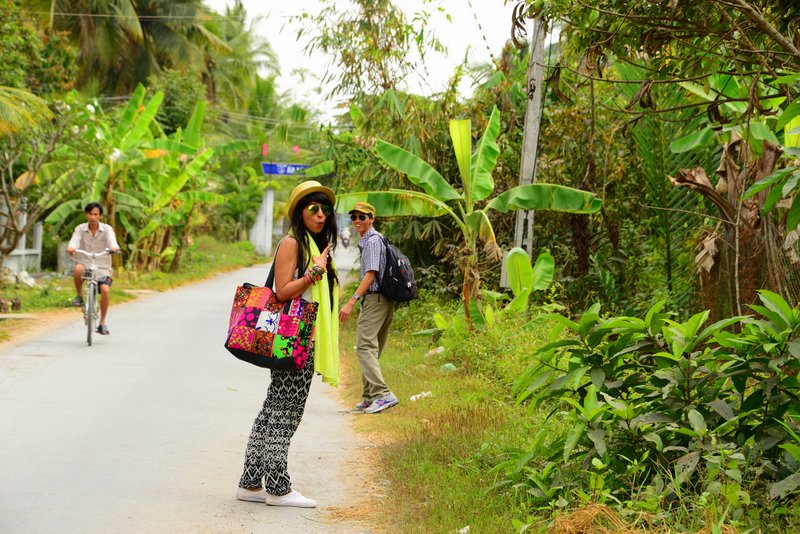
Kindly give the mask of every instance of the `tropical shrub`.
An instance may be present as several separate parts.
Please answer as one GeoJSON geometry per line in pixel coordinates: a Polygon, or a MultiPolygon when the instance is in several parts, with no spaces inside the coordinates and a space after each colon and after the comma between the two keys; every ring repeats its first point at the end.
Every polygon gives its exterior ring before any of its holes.
{"type": "Polygon", "coordinates": [[[507,479],[523,486],[535,502],[564,504],[577,495],[580,499],[624,503],[636,509],[652,510],[668,506],[686,494],[699,496],[704,504],[727,508],[739,519],[751,502],[772,503],[797,496],[800,485],[800,421],[797,374],[800,369],[800,305],[792,308],[776,293],[762,290],[759,294],[762,305],[750,306],[759,317],[731,317],[706,326],[707,310],[681,322],[673,320],[662,301],[652,307],[643,318],[623,316],[602,318],[597,303],[575,321],[559,315],[550,316],[559,323],[551,332],[551,341],[532,354],[536,361],[517,381],[513,391],[519,402],[531,402],[530,409],[547,409],[556,422],[543,428],[527,450],[517,453],[496,468],[507,479]]]}

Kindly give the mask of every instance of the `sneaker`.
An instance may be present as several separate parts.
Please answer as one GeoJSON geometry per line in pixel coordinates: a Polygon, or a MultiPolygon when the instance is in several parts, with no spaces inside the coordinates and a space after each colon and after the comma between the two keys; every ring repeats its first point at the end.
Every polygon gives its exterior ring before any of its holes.
{"type": "Polygon", "coordinates": [[[312,499],[305,497],[293,489],[289,494],[278,496],[265,493],[265,501],[268,506],[282,506],[308,508],[313,508],[317,506],[317,502],[312,499]]]}
{"type": "Polygon", "coordinates": [[[371,414],[380,412],[395,405],[399,404],[399,401],[395,395],[390,393],[373,401],[364,411],[364,413],[371,414]]]}
{"type": "Polygon", "coordinates": [[[82,306],[84,302],[82,296],[78,295],[72,300],[71,305],[74,307],[80,307],[82,306]]]}
{"type": "Polygon", "coordinates": [[[266,503],[266,491],[262,488],[260,488],[256,491],[252,491],[242,487],[238,487],[237,490],[236,497],[238,500],[251,502],[266,503]]]}
{"type": "Polygon", "coordinates": [[[357,411],[363,411],[373,402],[365,399],[363,399],[353,407],[357,411]]]}
{"type": "Polygon", "coordinates": [[[108,335],[111,333],[106,325],[99,325],[96,330],[97,333],[101,335],[108,335]]]}

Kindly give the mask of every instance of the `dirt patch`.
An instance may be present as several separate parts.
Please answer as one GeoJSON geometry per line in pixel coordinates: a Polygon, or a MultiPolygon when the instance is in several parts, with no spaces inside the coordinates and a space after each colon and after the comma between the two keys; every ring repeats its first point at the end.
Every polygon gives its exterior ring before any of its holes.
{"type": "MultiPolygon", "coordinates": [[[[361,414],[351,414],[352,419],[349,423],[350,428],[359,434],[366,435],[366,445],[348,460],[342,468],[343,477],[352,496],[361,496],[348,499],[356,504],[346,507],[333,507],[325,509],[336,522],[355,522],[367,526],[365,531],[374,534],[382,534],[390,531],[388,527],[391,523],[391,518],[387,517],[386,505],[389,482],[379,475],[386,472],[386,468],[381,462],[380,448],[390,442],[392,438],[369,425],[365,425],[362,418],[369,417],[361,414]]],[[[351,409],[360,399],[360,394],[361,372],[356,359],[343,354],[340,361],[340,384],[336,390],[338,402],[346,409],[351,409]]]]}
{"type": "Polygon", "coordinates": [[[20,343],[41,335],[71,320],[80,319],[80,311],[76,308],[67,308],[63,309],[49,310],[30,313],[36,317],[32,319],[4,319],[0,324],[0,328],[8,336],[0,344],[0,350],[8,346],[20,343]]]}

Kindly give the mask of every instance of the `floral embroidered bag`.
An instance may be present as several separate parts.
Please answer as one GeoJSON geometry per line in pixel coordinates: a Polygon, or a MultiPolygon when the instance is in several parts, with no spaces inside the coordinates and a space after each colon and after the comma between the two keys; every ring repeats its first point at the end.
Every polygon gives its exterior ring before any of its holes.
{"type": "Polygon", "coordinates": [[[265,286],[257,286],[247,283],[237,287],[230,316],[228,331],[225,348],[239,359],[260,367],[284,370],[301,370],[305,368],[313,338],[318,303],[308,301],[300,297],[284,302],[279,301],[276,294],[271,288],[274,277],[274,262],[265,286]]]}

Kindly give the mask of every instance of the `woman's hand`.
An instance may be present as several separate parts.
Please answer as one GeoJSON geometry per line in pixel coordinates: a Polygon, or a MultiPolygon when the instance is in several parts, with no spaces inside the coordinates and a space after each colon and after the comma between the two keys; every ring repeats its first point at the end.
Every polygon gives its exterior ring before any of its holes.
{"type": "Polygon", "coordinates": [[[333,243],[329,243],[327,247],[322,251],[320,255],[312,258],[313,263],[324,271],[326,271],[328,256],[333,243]]]}

